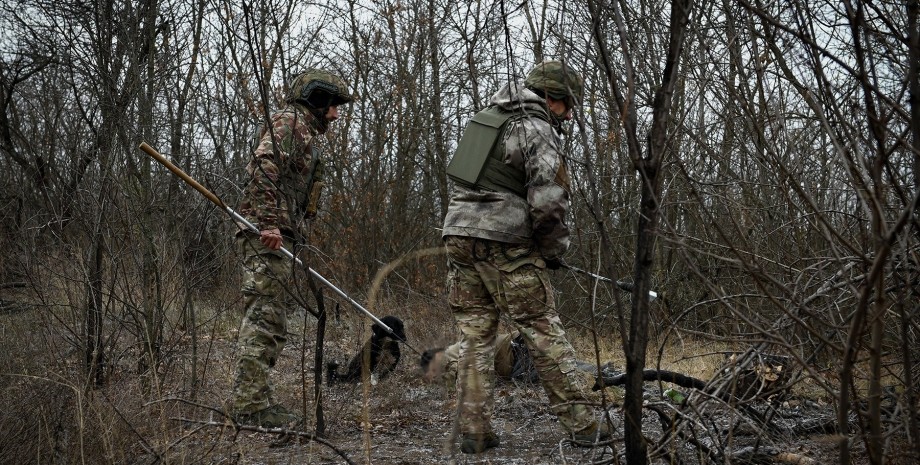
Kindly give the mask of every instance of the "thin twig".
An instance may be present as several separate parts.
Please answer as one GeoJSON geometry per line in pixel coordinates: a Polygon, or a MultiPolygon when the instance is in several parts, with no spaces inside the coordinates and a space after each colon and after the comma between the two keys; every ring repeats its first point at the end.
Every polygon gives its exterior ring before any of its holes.
{"type": "MultiPolygon", "coordinates": [[[[249,431],[267,434],[274,434],[292,436],[303,438],[310,440],[325,446],[333,451],[350,465],[356,465],[344,452],[331,443],[312,433],[305,432],[286,428],[268,428],[251,425],[242,425],[233,423],[233,427],[238,431],[249,431]]],[[[223,428],[228,427],[227,423],[211,421],[205,421],[183,418],[179,418],[173,417],[172,420],[188,424],[195,424],[223,428]]]]}

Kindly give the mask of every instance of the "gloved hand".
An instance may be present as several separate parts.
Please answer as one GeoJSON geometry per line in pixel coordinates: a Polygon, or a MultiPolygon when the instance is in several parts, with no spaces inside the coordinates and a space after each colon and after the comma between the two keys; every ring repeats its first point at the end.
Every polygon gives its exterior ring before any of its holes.
{"type": "Polygon", "coordinates": [[[561,258],[548,259],[544,258],[545,264],[546,262],[546,267],[551,270],[556,270],[564,266],[564,264],[561,258]]]}

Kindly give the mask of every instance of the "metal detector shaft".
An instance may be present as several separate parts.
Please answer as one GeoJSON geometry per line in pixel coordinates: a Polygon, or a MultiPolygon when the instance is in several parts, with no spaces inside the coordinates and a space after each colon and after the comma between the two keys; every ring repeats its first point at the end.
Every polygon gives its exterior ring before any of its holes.
{"type": "MultiPolygon", "coordinates": [[[[215,195],[158,152],[145,142],[140,143],[140,149],[155,159],[211,201],[222,209],[234,219],[245,225],[249,229],[256,234],[260,233],[259,229],[245,218],[227,206],[215,195]]],[[[286,257],[294,260],[297,264],[303,267],[315,278],[338,295],[348,301],[353,307],[362,312],[385,331],[395,336],[395,332],[379,319],[357,302],[314,270],[306,265],[283,246],[280,250],[286,257]]]]}
{"type": "MultiPolygon", "coordinates": [[[[568,264],[563,264],[564,267],[576,272],[581,273],[601,281],[613,283],[618,287],[623,290],[631,292],[634,288],[633,283],[622,281],[615,281],[609,278],[592,273],[586,270],[581,269],[568,264]]],[[[658,297],[658,293],[654,291],[649,291],[649,301],[654,300],[658,297]]]]}

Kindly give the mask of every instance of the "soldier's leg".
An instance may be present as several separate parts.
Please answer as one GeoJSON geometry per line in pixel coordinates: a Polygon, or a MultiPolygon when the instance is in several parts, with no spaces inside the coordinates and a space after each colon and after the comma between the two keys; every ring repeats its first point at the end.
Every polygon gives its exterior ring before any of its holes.
{"type": "Polygon", "coordinates": [[[275,364],[286,342],[287,324],[287,311],[283,282],[290,277],[291,265],[289,259],[261,246],[258,240],[248,240],[240,238],[238,243],[244,252],[243,267],[244,274],[241,288],[245,306],[245,315],[242,321],[238,340],[239,356],[234,387],[233,407],[236,413],[248,414],[267,408],[272,404],[272,388],[269,378],[269,371],[275,364]]]}
{"type": "Polygon", "coordinates": [[[458,362],[459,416],[460,432],[465,435],[481,435],[491,432],[491,419],[494,403],[492,395],[494,384],[494,347],[498,321],[497,310],[476,269],[469,251],[472,241],[458,238],[446,240],[449,268],[448,279],[449,291],[448,300],[461,336],[458,362]]]}
{"type": "Polygon", "coordinates": [[[504,305],[526,341],[553,411],[568,432],[576,432],[592,426],[594,422],[593,412],[585,405],[577,402],[585,401],[582,383],[576,372],[575,353],[567,339],[555,307],[553,292],[545,270],[526,260],[522,263],[505,266],[508,271],[503,274],[504,305]]]}

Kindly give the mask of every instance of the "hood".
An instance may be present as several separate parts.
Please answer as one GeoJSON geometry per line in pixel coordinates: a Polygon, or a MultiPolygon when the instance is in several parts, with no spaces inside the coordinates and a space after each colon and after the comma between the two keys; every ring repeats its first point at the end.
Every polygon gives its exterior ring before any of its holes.
{"type": "Polygon", "coordinates": [[[515,83],[511,83],[504,86],[491,97],[490,101],[490,105],[495,105],[506,111],[513,112],[542,113],[555,129],[561,133],[564,133],[561,119],[547,110],[545,99],[521,85],[515,83]]]}
{"type": "Polygon", "coordinates": [[[547,113],[545,108],[546,104],[544,99],[528,89],[516,83],[511,83],[504,86],[491,97],[490,101],[490,105],[496,105],[506,111],[517,111],[538,112],[547,113]]]}

